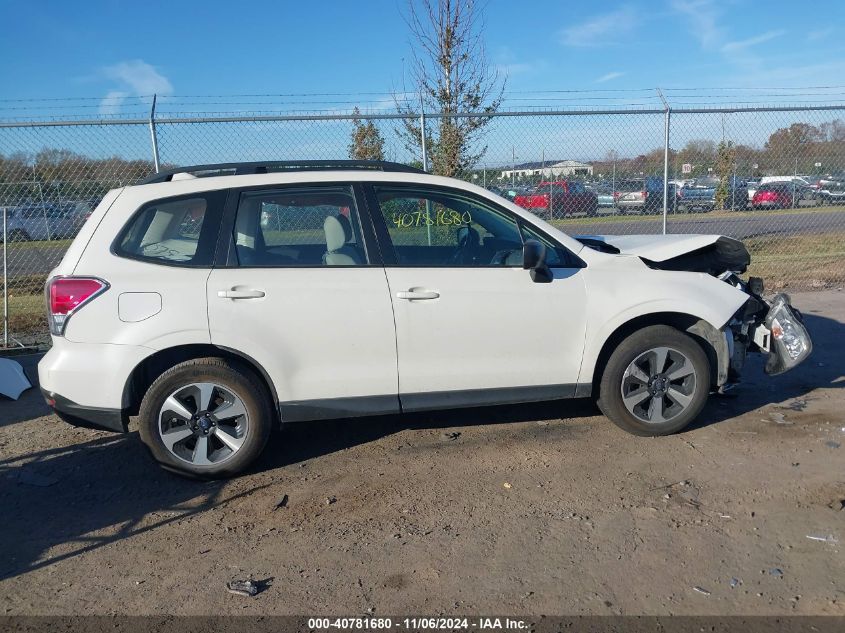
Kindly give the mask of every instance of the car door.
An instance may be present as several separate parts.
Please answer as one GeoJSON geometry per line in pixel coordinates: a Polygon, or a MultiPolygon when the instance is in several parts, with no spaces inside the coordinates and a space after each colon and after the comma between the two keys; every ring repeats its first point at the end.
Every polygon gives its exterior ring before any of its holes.
{"type": "Polygon", "coordinates": [[[210,275],[207,289],[211,343],[243,353],[263,367],[273,384],[284,421],[398,412],[397,363],[393,317],[389,291],[369,220],[362,221],[355,187],[348,184],[319,184],[306,186],[283,186],[233,192],[230,197],[224,234],[229,247],[225,265],[216,267],[210,275]]]}
{"type": "Polygon", "coordinates": [[[585,290],[578,259],[532,227],[518,224],[514,215],[487,199],[455,189],[430,186],[375,185],[369,197],[384,259],[396,324],[400,398],[404,410],[548,399],[573,396],[582,356],[585,327],[585,290]],[[522,246],[526,236],[546,241],[554,278],[550,283],[535,283],[522,265],[522,246]]]}

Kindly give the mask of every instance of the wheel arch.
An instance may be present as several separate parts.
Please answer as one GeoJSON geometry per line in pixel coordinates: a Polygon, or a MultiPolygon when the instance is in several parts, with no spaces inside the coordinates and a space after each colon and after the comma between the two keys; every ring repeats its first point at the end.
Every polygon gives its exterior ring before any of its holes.
{"type": "Polygon", "coordinates": [[[280,420],[277,391],[268,373],[255,359],[239,351],[209,344],[187,344],[159,350],[142,360],[132,371],[126,381],[122,396],[122,406],[129,415],[137,415],[143,396],[158,376],[168,369],[180,363],[197,358],[216,357],[232,361],[252,371],[264,385],[272,400],[272,409],[275,413],[277,425],[280,420]]]}
{"type": "Polygon", "coordinates": [[[727,380],[731,354],[727,338],[723,332],[704,319],[691,314],[679,312],[656,312],[637,316],[626,321],[617,327],[604,341],[593,368],[591,384],[591,395],[598,398],[602,375],[612,352],[623,340],[635,332],[646,327],[657,325],[666,325],[688,334],[702,347],[709,361],[710,369],[711,385],[722,386],[727,380]]]}

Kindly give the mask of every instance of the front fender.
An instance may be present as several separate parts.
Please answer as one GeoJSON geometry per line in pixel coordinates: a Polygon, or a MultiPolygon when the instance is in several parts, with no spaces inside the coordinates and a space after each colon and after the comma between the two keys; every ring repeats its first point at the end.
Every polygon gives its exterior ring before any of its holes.
{"type": "Polygon", "coordinates": [[[693,317],[697,321],[702,321],[718,332],[748,299],[748,294],[709,275],[697,273],[651,270],[643,266],[643,270],[622,273],[619,269],[592,270],[587,281],[588,293],[587,325],[584,354],[578,380],[579,384],[591,382],[602,349],[612,335],[627,323],[651,315],[667,314],[693,317]]]}

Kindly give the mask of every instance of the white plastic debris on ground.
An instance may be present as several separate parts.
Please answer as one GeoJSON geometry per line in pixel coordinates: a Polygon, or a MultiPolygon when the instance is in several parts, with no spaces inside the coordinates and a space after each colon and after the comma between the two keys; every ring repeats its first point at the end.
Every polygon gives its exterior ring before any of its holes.
{"type": "Polygon", "coordinates": [[[16,361],[4,358],[0,358],[0,394],[15,400],[17,400],[23,392],[32,386],[25,374],[21,365],[16,361]]]}

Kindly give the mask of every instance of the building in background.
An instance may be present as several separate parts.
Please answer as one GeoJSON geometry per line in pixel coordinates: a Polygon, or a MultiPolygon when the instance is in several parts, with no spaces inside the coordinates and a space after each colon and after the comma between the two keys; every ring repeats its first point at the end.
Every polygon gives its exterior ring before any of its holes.
{"type": "Polygon", "coordinates": [[[500,179],[523,178],[533,178],[538,176],[547,179],[577,176],[592,176],[593,172],[593,165],[572,160],[566,160],[553,163],[532,162],[516,165],[512,170],[505,170],[501,172],[500,179]]]}

